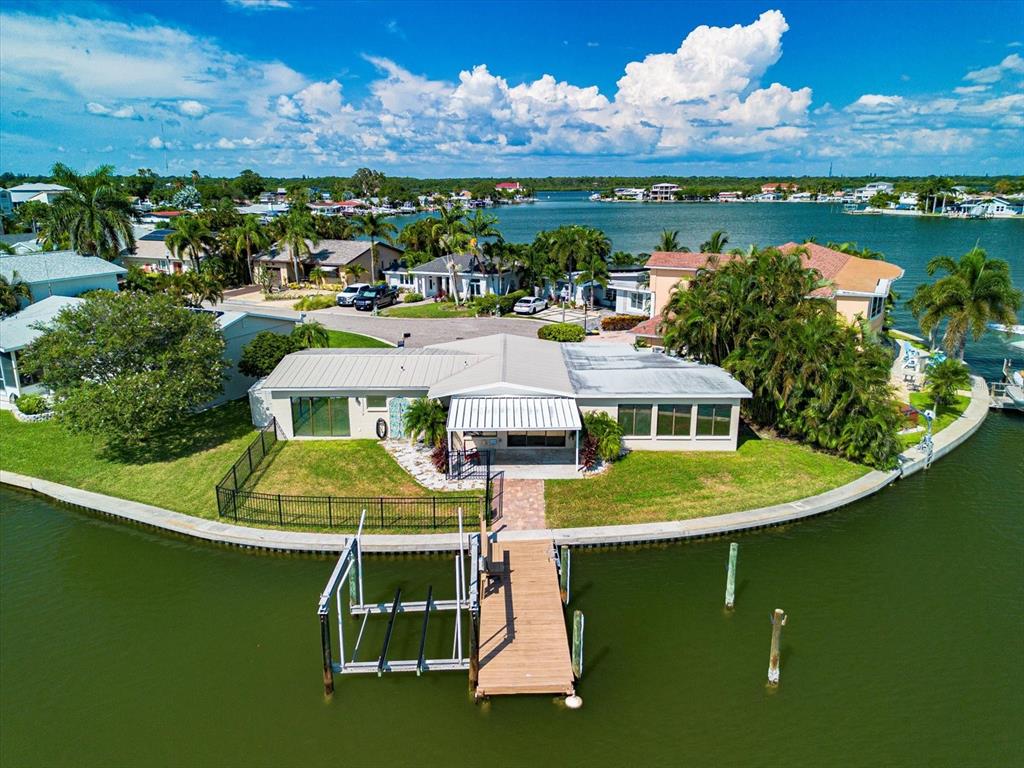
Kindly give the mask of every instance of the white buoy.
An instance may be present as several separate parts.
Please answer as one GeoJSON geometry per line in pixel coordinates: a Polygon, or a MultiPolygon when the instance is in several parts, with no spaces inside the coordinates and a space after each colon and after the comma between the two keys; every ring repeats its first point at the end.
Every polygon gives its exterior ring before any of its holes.
{"type": "Polygon", "coordinates": [[[583,701],[581,697],[577,695],[571,695],[565,698],[565,703],[568,708],[573,710],[581,708],[583,704],[583,701]]]}

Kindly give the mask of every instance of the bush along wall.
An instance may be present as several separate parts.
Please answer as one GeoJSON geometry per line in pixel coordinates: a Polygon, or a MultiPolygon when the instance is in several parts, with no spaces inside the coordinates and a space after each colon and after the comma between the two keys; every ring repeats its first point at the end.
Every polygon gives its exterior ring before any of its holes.
{"type": "Polygon", "coordinates": [[[554,323],[541,327],[538,331],[538,338],[546,340],[550,340],[558,342],[582,342],[585,337],[585,332],[582,326],[569,323],[554,323]]]}
{"type": "Polygon", "coordinates": [[[636,315],[616,315],[602,318],[601,323],[601,330],[610,331],[630,330],[648,318],[636,315]]]}

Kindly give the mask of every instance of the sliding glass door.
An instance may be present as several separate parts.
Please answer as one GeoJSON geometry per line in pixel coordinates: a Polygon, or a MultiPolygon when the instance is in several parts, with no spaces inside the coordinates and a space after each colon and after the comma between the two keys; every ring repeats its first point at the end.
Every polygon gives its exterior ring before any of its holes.
{"type": "Polygon", "coordinates": [[[297,436],[350,436],[349,407],[349,399],[343,397],[321,398],[311,398],[302,397],[291,399],[293,434],[297,436]]]}

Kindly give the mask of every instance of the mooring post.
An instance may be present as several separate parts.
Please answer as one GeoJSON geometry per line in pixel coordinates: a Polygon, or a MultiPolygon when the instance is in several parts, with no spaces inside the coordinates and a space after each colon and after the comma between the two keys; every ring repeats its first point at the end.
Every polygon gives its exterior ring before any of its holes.
{"type": "Polygon", "coordinates": [[[738,543],[734,542],[730,544],[728,563],[727,581],[725,597],[725,607],[730,610],[734,608],[735,598],[735,581],[738,550],[738,543]]]}
{"type": "Polygon", "coordinates": [[[559,561],[560,565],[559,578],[560,591],[563,604],[567,605],[569,601],[571,558],[569,546],[563,545],[560,548],[560,556],[559,561]]]}
{"type": "Polygon", "coordinates": [[[480,570],[484,573],[490,573],[491,544],[486,517],[482,516],[480,520],[480,552],[481,566],[480,570]]]}
{"type": "Polygon", "coordinates": [[[582,675],[583,665],[584,620],[584,614],[580,611],[575,609],[573,619],[572,659],[571,659],[573,674],[576,679],[580,679],[582,675]]]}
{"type": "Polygon", "coordinates": [[[771,619],[772,627],[772,631],[770,655],[770,661],[768,673],[768,684],[772,686],[778,686],[780,678],[780,645],[781,629],[786,623],[787,617],[782,609],[775,609],[771,619]]]}
{"type": "Polygon", "coordinates": [[[331,695],[334,691],[334,684],[330,629],[329,620],[329,614],[323,612],[319,617],[320,623],[322,647],[324,686],[325,695],[331,695]]]}

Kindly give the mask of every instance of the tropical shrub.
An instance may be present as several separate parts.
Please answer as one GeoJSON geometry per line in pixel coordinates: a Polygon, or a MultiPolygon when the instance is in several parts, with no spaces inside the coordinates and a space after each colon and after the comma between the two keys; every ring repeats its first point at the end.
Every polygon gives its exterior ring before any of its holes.
{"type": "Polygon", "coordinates": [[[429,445],[437,446],[445,443],[447,415],[444,407],[439,401],[425,397],[421,397],[412,401],[405,412],[404,419],[405,428],[410,440],[414,441],[421,439],[429,445]]]}
{"type": "Polygon", "coordinates": [[[507,314],[512,311],[515,305],[520,299],[530,295],[526,290],[518,290],[498,297],[498,307],[501,314],[507,314]]]}
{"type": "Polygon", "coordinates": [[[26,372],[38,375],[41,383],[52,392],[57,417],[70,431],[91,433],[105,438],[113,448],[140,447],[157,440],[185,416],[222,393],[224,372],[228,364],[224,359],[225,341],[212,313],[192,311],[178,305],[172,297],[160,294],[151,296],[136,292],[103,292],[90,295],[78,306],[62,310],[48,328],[28,349],[24,359],[26,372]]]}
{"type": "Polygon", "coordinates": [[[593,434],[587,433],[584,437],[580,449],[580,463],[586,470],[592,470],[596,468],[600,458],[598,450],[598,440],[593,434]]]}
{"type": "Polygon", "coordinates": [[[667,350],[726,368],[754,394],[742,407],[746,417],[781,433],[879,469],[893,468],[901,447],[896,435],[903,421],[890,387],[891,354],[858,328],[842,323],[828,303],[804,298],[821,285],[819,272],[803,268],[798,254],[783,254],[776,249],[765,249],[697,273],[687,290],[674,291],[664,311],[663,336],[667,350]]]}
{"type": "Polygon", "coordinates": [[[303,297],[293,305],[293,309],[297,311],[309,311],[327,308],[335,305],[336,300],[333,296],[327,295],[317,294],[303,297]]]}
{"type": "Polygon", "coordinates": [[[553,323],[541,327],[538,331],[538,338],[548,340],[559,342],[582,342],[586,336],[583,327],[570,323],[553,323]]]}
{"type": "Polygon", "coordinates": [[[27,394],[19,397],[16,402],[17,409],[26,415],[35,415],[46,412],[49,408],[48,404],[45,398],[38,394],[27,394]]]}
{"type": "Polygon", "coordinates": [[[958,390],[970,389],[971,381],[968,367],[963,363],[952,358],[948,358],[942,362],[933,364],[926,369],[925,380],[930,395],[936,407],[936,416],[940,407],[956,403],[958,390]]]}
{"type": "Polygon", "coordinates": [[[637,315],[616,315],[602,318],[601,323],[602,330],[609,331],[618,331],[631,329],[645,320],[645,317],[637,315]]]}
{"type": "Polygon", "coordinates": [[[260,331],[243,349],[238,365],[239,371],[245,375],[259,378],[270,374],[285,356],[301,348],[294,337],[275,333],[271,331],[260,331]]]}
{"type": "Polygon", "coordinates": [[[330,346],[330,338],[327,330],[321,323],[314,321],[298,324],[294,327],[290,335],[296,349],[321,348],[325,348],[330,346]]]}
{"type": "Polygon", "coordinates": [[[438,472],[448,472],[449,453],[447,444],[444,441],[434,446],[431,452],[431,463],[438,472]]]}
{"type": "Polygon", "coordinates": [[[412,303],[421,301],[425,298],[421,293],[415,292],[410,292],[403,295],[403,303],[412,303]]]}
{"type": "Polygon", "coordinates": [[[492,294],[480,296],[473,299],[473,305],[479,314],[492,314],[498,311],[499,305],[498,297],[492,294]]]}
{"type": "Polygon", "coordinates": [[[618,458],[621,453],[623,430],[617,421],[604,411],[588,411],[583,416],[583,424],[587,439],[592,437],[597,455],[603,460],[609,462],[618,458]]]}

